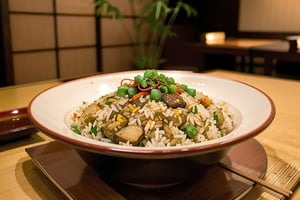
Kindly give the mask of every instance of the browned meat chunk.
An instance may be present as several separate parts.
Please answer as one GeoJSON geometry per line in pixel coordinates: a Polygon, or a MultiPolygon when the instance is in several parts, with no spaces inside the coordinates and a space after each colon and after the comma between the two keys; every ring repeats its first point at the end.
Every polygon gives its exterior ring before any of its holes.
{"type": "Polygon", "coordinates": [[[116,133],[118,129],[117,129],[119,125],[120,127],[120,122],[118,121],[109,121],[103,128],[102,130],[104,135],[111,140],[113,140],[114,135],[115,131],[116,133]]]}
{"type": "Polygon", "coordinates": [[[115,139],[114,138],[114,134],[120,130],[121,128],[125,127],[128,123],[128,119],[124,116],[121,114],[117,114],[113,119],[109,120],[109,122],[104,126],[102,130],[104,135],[111,140],[115,139]]]}
{"type": "Polygon", "coordinates": [[[162,97],[163,101],[170,107],[175,108],[180,107],[184,108],[186,105],[186,103],[181,96],[174,94],[163,94],[162,97]]]}
{"type": "Polygon", "coordinates": [[[94,103],[90,105],[86,108],[85,109],[81,116],[80,115],[78,126],[79,128],[83,128],[84,126],[88,125],[89,122],[93,122],[96,118],[95,113],[101,109],[101,108],[98,104],[94,103]]]}
{"type": "Polygon", "coordinates": [[[144,135],[143,128],[140,126],[134,125],[130,125],[121,129],[116,133],[115,133],[114,137],[114,141],[115,143],[119,143],[119,141],[126,143],[128,141],[133,145],[138,145],[139,143],[142,139],[144,135]]]}

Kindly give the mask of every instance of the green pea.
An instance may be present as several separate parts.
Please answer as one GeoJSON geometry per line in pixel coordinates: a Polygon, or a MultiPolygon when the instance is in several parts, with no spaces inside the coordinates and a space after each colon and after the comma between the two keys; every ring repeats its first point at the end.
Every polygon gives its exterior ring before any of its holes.
{"type": "Polygon", "coordinates": [[[151,86],[152,85],[156,85],[156,82],[154,80],[150,79],[148,79],[147,82],[147,84],[151,86]]]}
{"type": "Polygon", "coordinates": [[[148,85],[147,81],[146,80],[142,80],[141,85],[142,88],[146,88],[148,85]]]}
{"type": "Polygon", "coordinates": [[[136,93],[137,95],[138,89],[135,87],[129,87],[127,92],[129,96],[130,97],[134,96],[136,93]]]}
{"type": "Polygon", "coordinates": [[[190,88],[188,88],[187,91],[187,93],[193,97],[196,96],[196,89],[190,88]]]}
{"type": "Polygon", "coordinates": [[[164,74],[160,74],[158,78],[160,80],[164,80],[165,79],[165,75],[164,74]]]}
{"type": "Polygon", "coordinates": [[[191,125],[189,127],[188,125],[185,129],[185,133],[189,136],[188,137],[192,139],[195,138],[198,133],[198,132],[197,128],[191,125]]]}
{"type": "Polygon", "coordinates": [[[134,82],[137,83],[141,83],[143,79],[144,78],[140,75],[134,77],[134,82]]]}
{"type": "Polygon", "coordinates": [[[176,82],[175,81],[174,78],[170,77],[169,77],[167,81],[168,84],[172,84],[176,82]]]}
{"type": "Polygon", "coordinates": [[[155,70],[152,70],[152,78],[155,77],[159,77],[159,73],[155,70]]]}
{"type": "Polygon", "coordinates": [[[170,95],[171,94],[175,94],[177,90],[177,87],[174,85],[170,85],[169,90],[170,95]]]}
{"type": "Polygon", "coordinates": [[[159,89],[163,92],[162,93],[168,94],[169,90],[168,92],[168,87],[164,86],[159,89]]]}
{"type": "Polygon", "coordinates": [[[147,78],[152,79],[153,75],[152,74],[152,70],[146,70],[144,73],[144,77],[147,78]]]}
{"type": "Polygon", "coordinates": [[[150,99],[153,100],[157,101],[161,100],[162,96],[161,91],[157,89],[152,89],[150,93],[150,99]]]}
{"type": "Polygon", "coordinates": [[[189,90],[188,89],[188,86],[185,84],[180,84],[180,88],[184,90],[185,91],[189,90]]]}

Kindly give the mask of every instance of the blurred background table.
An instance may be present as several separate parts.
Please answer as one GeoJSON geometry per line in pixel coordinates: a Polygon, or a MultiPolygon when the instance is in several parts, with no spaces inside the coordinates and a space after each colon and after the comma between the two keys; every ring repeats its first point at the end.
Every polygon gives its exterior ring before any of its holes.
{"type": "MultiPolygon", "coordinates": [[[[282,61],[295,62],[300,62],[300,50],[296,49],[291,49],[289,41],[285,40],[287,41],[280,41],[272,43],[264,44],[256,46],[251,47],[249,53],[250,57],[260,57],[264,58],[264,65],[263,63],[264,71],[264,75],[272,75],[272,71],[275,67],[278,60],[282,61]]],[[[250,63],[251,67],[252,67],[253,63],[250,63]]]]}
{"type": "MultiPolygon", "coordinates": [[[[280,177],[275,177],[281,172],[279,171],[293,168],[299,179],[300,157],[300,134],[298,133],[300,129],[300,107],[298,104],[300,101],[300,81],[261,76],[229,71],[215,70],[206,72],[206,74],[241,81],[252,85],[267,93],[274,101],[276,108],[276,115],[272,124],[255,138],[264,146],[268,156],[268,168],[265,179],[276,184],[280,181],[280,177]]],[[[39,171],[25,151],[25,148],[32,147],[47,143],[53,139],[40,132],[30,137],[20,140],[0,145],[0,199],[65,199],[66,197],[39,171]]],[[[4,88],[0,88],[0,111],[10,109],[27,106],[31,99],[37,94],[45,89],[61,83],[59,80],[45,82],[4,88]]],[[[259,199],[272,197],[270,193],[265,191],[262,187],[257,185],[242,199],[259,199]]],[[[124,198],[114,191],[108,186],[104,184],[99,187],[110,194],[112,199],[122,199],[124,198]]],[[[293,194],[292,199],[300,199],[300,191],[298,187],[293,194]]]]}

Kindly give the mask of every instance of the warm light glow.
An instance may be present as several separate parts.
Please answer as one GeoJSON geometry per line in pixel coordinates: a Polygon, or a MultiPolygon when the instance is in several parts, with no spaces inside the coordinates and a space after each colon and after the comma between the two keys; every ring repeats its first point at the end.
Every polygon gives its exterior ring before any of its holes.
{"type": "Polygon", "coordinates": [[[300,47],[300,38],[298,38],[297,41],[297,48],[299,51],[300,47]]]}
{"type": "Polygon", "coordinates": [[[206,44],[220,44],[224,43],[225,39],[225,33],[223,32],[208,32],[210,33],[206,33],[205,36],[206,44]]]}

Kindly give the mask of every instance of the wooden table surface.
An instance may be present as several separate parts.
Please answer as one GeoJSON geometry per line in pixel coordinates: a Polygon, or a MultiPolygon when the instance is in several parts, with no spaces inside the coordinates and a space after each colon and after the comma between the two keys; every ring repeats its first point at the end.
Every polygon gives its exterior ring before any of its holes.
{"type": "MultiPolygon", "coordinates": [[[[280,161],[282,163],[291,163],[293,168],[299,171],[300,165],[300,125],[299,121],[300,117],[300,81],[281,79],[270,77],[246,74],[244,73],[215,70],[206,73],[211,75],[228,78],[245,82],[250,84],[266,92],[274,101],[276,108],[276,115],[274,120],[271,125],[255,138],[264,146],[268,156],[268,169],[265,179],[272,181],[271,176],[274,176],[278,173],[271,167],[280,161]]],[[[65,199],[65,197],[35,166],[25,151],[25,148],[33,147],[53,140],[40,132],[31,137],[6,144],[0,145],[0,199],[65,199]]],[[[36,84],[31,84],[23,86],[17,86],[5,88],[0,88],[0,110],[12,109],[13,108],[27,106],[31,98],[44,89],[59,84],[59,81],[52,81],[36,84]]],[[[262,195],[266,200],[270,197],[268,193],[262,191],[259,186],[256,186],[244,199],[261,199],[262,195]]],[[[291,199],[300,199],[300,190],[298,186],[291,199]]]]}
{"type": "Polygon", "coordinates": [[[266,45],[276,43],[281,41],[282,40],[274,39],[265,39],[247,38],[226,38],[223,42],[219,42],[214,44],[206,44],[206,46],[211,47],[216,47],[233,48],[248,49],[257,46],[266,45]]]}

